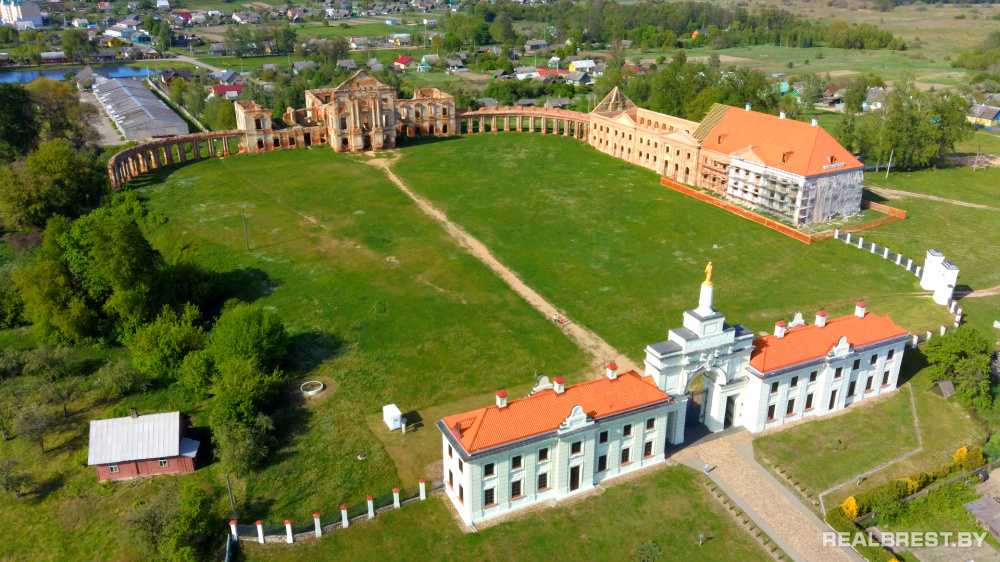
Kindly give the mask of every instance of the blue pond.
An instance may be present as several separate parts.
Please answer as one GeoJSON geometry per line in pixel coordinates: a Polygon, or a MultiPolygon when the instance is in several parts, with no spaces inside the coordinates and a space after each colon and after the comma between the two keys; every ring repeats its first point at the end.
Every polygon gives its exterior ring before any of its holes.
{"type": "MultiPolygon", "coordinates": [[[[71,71],[77,73],[86,68],[82,66],[70,68],[10,71],[0,72],[0,83],[16,82],[29,83],[37,78],[42,77],[54,80],[64,80],[65,75],[71,71]]],[[[128,78],[159,74],[160,71],[126,66],[112,66],[108,67],[94,67],[98,73],[108,78],[128,78]]]]}

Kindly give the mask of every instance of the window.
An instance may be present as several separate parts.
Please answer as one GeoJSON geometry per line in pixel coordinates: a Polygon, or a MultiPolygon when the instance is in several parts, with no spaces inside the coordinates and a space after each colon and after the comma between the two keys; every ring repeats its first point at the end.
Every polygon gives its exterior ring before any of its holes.
{"type": "Polygon", "coordinates": [[[653,441],[647,441],[644,445],[644,458],[648,458],[652,456],[653,452],[653,441]]]}
{"type": "Polygon", "coordinates": [[[883,375],[882,382],[882,386],[888,386],[889,383],[890,371],[885,371],[883,375]]]}
{"type": "Polygon", "coordinates": [[[630,462],[630,449],[628,448],[624,448],[621,452],[621,460],[620,464],[624,465],[630,462]]]}
{"type": "Polygon", "coordinates": [[[464,504],[464,490],[461,484],[460,484],[458,488],[458,498],[460,502],[460,503],[464,504]]]}
{"type": "Polygon", "coordinates": [[[548,478],[547,473],[543,473],[538,475],[537,486],[537,490],[540,491],[548,489],[548,478]]]}
{"type": "Polygon", "coordinates": [[[834,378],[840,378],[842,375],[842,369],[843,368],[839,367],[835,369],[835,374],[834,378]]]}
{"type": "Polygon", "coordinates": [[[543,448],[539,450],[538,456],[538,460],[539,462],[543,462],[548,461],[548,448],[543,448]]]}
{"type": "Polygon", "coordinates": [[[484,477],[491,477],[495,475],[495,463],[488,463],[484,465],[484,477]]]}
{"type": "Polygon", "coordinates": [[[511,484],[511,499],[515,499],[522,496],[522,483],[519,479],[511,484]]]}
{"type": "Polygon", "coordinates": [[[495,488],[491,488],[484,491],[484,507],[489,507],[495,505],[495,488]]]}
{"type": "Polygon", "coordinates": [[[829,410],[833,410],[836,404],[836,401],[837,391],[832,391],[831,395],[828,408],[829,410]]]}
{"type": "Polygon", "coordinates": [[[791,389],[792,388],[797,388],[798,384],[798,376],[794,376],[796,377],[792,377],[790,384],[791,389]]]}
{"type": "Polygon", "coordinates": [[[778,382],[773,382],[771,385],[770,394],[775,394],[778,392],[779,384],[778,382]]]}
{"type": "Polygon", "coordinates": [[[860,367],[860,359],[858,359],[854,361],[853,366],[853,370],[858,370],[860,367]]]}
{"type": "Polygon", "coordinates": [[[599,435],[599,444],[604,444],[608,442],[608,435],[609,435],[608,431],[601,431],[599,435]]]}
{"type": "Polygon", "coordinates": [[[513,470],[522,469],[522,455],[517,455],[512,458],[511,463],[511,469],[513,470]]]}
{"type": "Polygon", "coordinates": [[[806,398],[805,409],[806,410],[811,410],[813,407],[813,394],[808,394],[806,398]]]}
{"type": "Polygon", "coordinates": [[[119,468],[117,464],[111,464],[113,465],[109,465],[109,472],[112,473],[117,473],[119,472],[119,468]]]}
{"type": "Polygon", "coordinates": [[[851,381],[849,385],[848,393],[848,397],[852,397],[855,395],[856,385],[856,381],[851,381]]]}
{"type": "Polygon", "coordinates": [[[463,462],[460,458],[458,461],[458,468],[459,472],[463,472],[464,467],[463,462]]]}
{"type": "Polygon", "coordinates": [[[623,436],[626,437],[630,437],[632,434],[632,424],[626,424],[623,428],[623,436]]]}
{"type": "Polygon", "coordinates": [[[786,410],[786,415],[791,415],[794,413],[794,409],[795,401],[794,399],[787,401],[786,410]]]}
{"type": "Polygon", "coordinates": [[[649,430],[653,430],[655,427],[655,418],[650,418],[646,420],[646,429],[649,430]]]}
{"type": "Polygon", "coordinates": [[[453,488],[453,474],[451,470],[449,470],[448,473],[448,482],[449,486],[453,488]]]}
{"type": "Polygon", "coordinates": [[[876,365],[877,363],[878,357],[877,353],[876,355],[873,355],[870,360],[870,365],[876,365]]]}
{"type": "Polygon", "coordinates": [[[576,455],[581,453],[582,451],[582,441],[578,441],[571,444],[571,455],[576,455]]]}
{"type": "Polygon", "coordinates": [[[810,383],[816,382],[818,374],[818,371],[814,371],[810,373],[809,380],[810,383]]]}
{"type": "Polygon", "coordinates": [[[607,470],[607,454],[601,455],[598,459],[598,463],[597,472],[603,472],[607,470]]]}
{"type": "Polygon", "coordinates": [[[887,354],[886,360],[892,360],[894,356],[894,350],[889,350],[887,354]]]}
{"type": "Polygon", "coordinates": [[[168,467],[168,460],[166,459],[159,459],[158,462],[159,467],[168,467]]]}
{"type": "Polygon", "coordinates": [[[768,421],[773,421],[775,418],[775,404],[774,406],[773,404],[768,407],[767,420],[768,421]]]}
{"type": "Polygon", "coordinates": [[[865,390],[868,391],[872,390],[874,376],[869,376],[866,382],[866,386],[865,390]]]}
{"type": "Polygon", "coordinates": [[[451,458],[452,458],[453,454],[453,450],[451,445],[449,443],[448,448],[448,457],[451,458]]]}

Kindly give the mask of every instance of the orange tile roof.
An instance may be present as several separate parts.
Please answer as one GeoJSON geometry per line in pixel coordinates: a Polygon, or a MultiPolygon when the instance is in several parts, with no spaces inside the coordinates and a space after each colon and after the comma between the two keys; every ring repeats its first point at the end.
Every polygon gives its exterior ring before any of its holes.
{"type": "Polygon", "coordinates": [[[852,347],[863,346],[909,334],[906,330],[898,326],[886,315],[877,315],[866,313],[863,318],[852,315],[827,321],[826,325],[821,328],[813,324],[794,327],[786,330],[783,338],[771,335],[755,339],[750,365],[761,374],[824,357],[844,336],[852,347]]]}
{"type": "Polygon", "coordinates": [[[545,390],[530,396],[509,402],[504,409],[495,405],[466,413],[449,416],[441,421],[469,453],[494,447],[547,432],[556,430],[569,414],[575,405],[581,406],[585,413],[593,418],[600,418],[660,402],[670,401],[671,397],[658,389],[650,376],[642,376],[633,371],[617,375],[617,380],[612,380],[607,377],[566,387],[564,393],[558,394],[553,390],[545,390]],[[461,431],[454,430],[457,425],[461,431]]]}
{"type": "Polygon", "coordinates": [[[725,106],[716,106],[711,113],[717,121],[708,131],[697,131],[696,136],[702,139],[704,148],[730,154],[749,149],[768,166],[803,176],[809,176],[846,170],[862,168],[863,164],[821,127],[791,119],[782,119],[773,115],[725,106]],[[831,155],[834,159],[833,164],[843,163],[843,166],[829,167],[831,155]]]}

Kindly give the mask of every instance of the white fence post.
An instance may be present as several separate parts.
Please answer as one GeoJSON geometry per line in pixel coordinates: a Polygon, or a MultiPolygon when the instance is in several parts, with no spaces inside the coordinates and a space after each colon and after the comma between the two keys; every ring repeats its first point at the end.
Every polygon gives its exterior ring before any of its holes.
{"type": "Polygon", "coordinates": [[[920,277],[921,270],[921,266],[917,266],[915,272],[916,276],[919,277],[920,277]]]}
{"type": "Polygon", "coordinates": [[[896,261],[896,265],[901,265],[902,255],[903,254],[899,253],[897,255],[896,261]]]}
{"type": "Polygon", "coordinates": [[[911,348],[915,350],[918,346],[919,341],[919,337],[917,334],[913,334],[911,348]]]}
{"type": "Polygon", "coordinates": [[[393,491],[393,504],[396,509],[400,508],[400,499],[399,494],[400,490],[397,488],[393,488],[392,493],[393,491]]]}
{"type": "Polygon", "coordinates": [[[859,236],[858,246],[856,246],[860,249],[863,248],[864,240],[863,236],[859,236]]]}
{"type": "Polygon", "coordinates": [[[845,243],[847,244],[851,244],[851,233],[847,233],[847,235],[845,239],[845,243]]]}
{"type": "Polygon", "coordinates": [[[871,247],[871,253],[876,253],[876,243],[872,242],[871,247]]]}
{"type": "Polygon", "coordinates": [[[961,315],[963,314],[963,307],[957,307],[956,314],[961,315]]]}
{"type": "Polygon", "coordinates": [[[950,311],[951,313],[955,313],[956,312],[957,304],[958,301],[953,299],[951,302],[950,311]]]}
{"type": "Polygon", "coordinates": [[[425,480],[420,478],[419,482],[420,498],[422,500],[426,500],[425,480]]]}
{"type": "Polygon", "coordinates": [[[347,505],[341,505],[342,524],[342,528],[347,528],[349,525],[349,521],[347,509],[347,505]]]}
{"type": "Polygon", "coordinates": [[[260,544],[264,544],[264,535],[262,525],[262,521],[258,520],[256,523],[258,535],[258,541],[260,544]]]}
{"type": "Polygon", "coordinates": [[[238,539],[237,524],[237,519],[236,521],[235,519],[230,521],[231,533],[234,539],[238,539]]]}
{"type": "Polygon", "coordinates": [[[955,329],[959,327],[961,323],[962,315],[961,314],[957,315],[956,314],[954,325],[955,329]]]}
{"type": "Polygon", "coordinates": [[[941,325],[940,331],[940,335],[943,336],[945,335],[947,328],[947,326],[945,325],[941,325]]]}
{"type": "Polygon", "coordinates": [[[834,239],[839,239],[840,232],[839,229],[835,229],[834,239]]]}
{"type": "Polygon", "coordinates": [[[375,514],[373,504],[373,496],[368,495],[370,496],[367,496],[368,514],[369,519],[370,519],[374,518],[375,514]]]}
{"type": "Polygon", "coordinates": [[[887,260],[890,252],[889,247],[885,247],[883,253],[883,258],[887,260]]]}
{"type": "Polygon", "coordinates": [[[286,542],[290,544],[293,543],[292,524],[291,520],[285,520],[286,534],[286,542]]]}
{"type": "Polygon", "coordinates": [[[315,530],[315,535],[317,538],[322,537],[322,528],[320,518],[320,514],[316,513],[317,514],[313,514],[315,530]]]}
{"type": "Polygon", "coordinates": [[[906,267],[907,271],[910,271],[912,268],[913,260],[912,258],[908,258],[906,267]]]}
{"type": "Polygon", "coordinates": [[[929,341],[932,337],[933,332],[930,330],[929,329],[926,333],[926,337],[925,341],[929,341]]]}

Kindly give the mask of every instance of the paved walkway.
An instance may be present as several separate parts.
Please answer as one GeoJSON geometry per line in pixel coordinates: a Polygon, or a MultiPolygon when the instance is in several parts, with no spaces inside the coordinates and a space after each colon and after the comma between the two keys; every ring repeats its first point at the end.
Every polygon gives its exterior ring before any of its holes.
{"type": "Polygon", "coordinates": [[[199,60],[186,55],[175,55],[171,60],[176,60],[182,62],[188,63],[199,67],[207,69],[214,73],[219,73],[224,72],[224,69],[212,66],[199,60]]]}
{"type": "Polygon", "coordinates": [[[954,199],[944,198],[936,196],[892,189],[870,185],[864,186],[869,190],[888,199],[897,199],[910,197],[931,200],[966,207],[996,211],[1000,211],[1000,208],[977,204],[954,199]]]}
{"type": "MultiPolygon", "coordinates": [[[[387,158],[371,158],[366,163],[381,169],[396,186],[414,201],[423,212],[441,224],[450,235],[464,248],[488,267],[512,289],[550,321],[555,317],[569,318],[565,311],[560,310],[529,287],[511,270],[501,263],[489,250],[485,245],[462,228],[448,219],[445,213],[434,207],[430,201],[418,195],[408,188],[390,169],[392,163],[398,158],[398,154],[387,158]]],[[[583,350],[593,356],[596,367],[594,376],[601,376],[603,372],[603,362],[614,360],[621,371],[635,370],[643,372],[638,366],[592,331],[567,319],[560,327],[567,336],[583,350]]]]}
{"type": "Polygon", "coordinates": [[[832,530],[783,486],[753,458],[751,434],[745,430],[731,435],[687,447],[677,452],[670,458],[702,471],[706,462],[712,467],[709,475],[755,523],[771,537],[793,560],[813,562],[842,561],[864,562],[862,557],[849,548],[823,547],[822,533],[832,530]]]}

